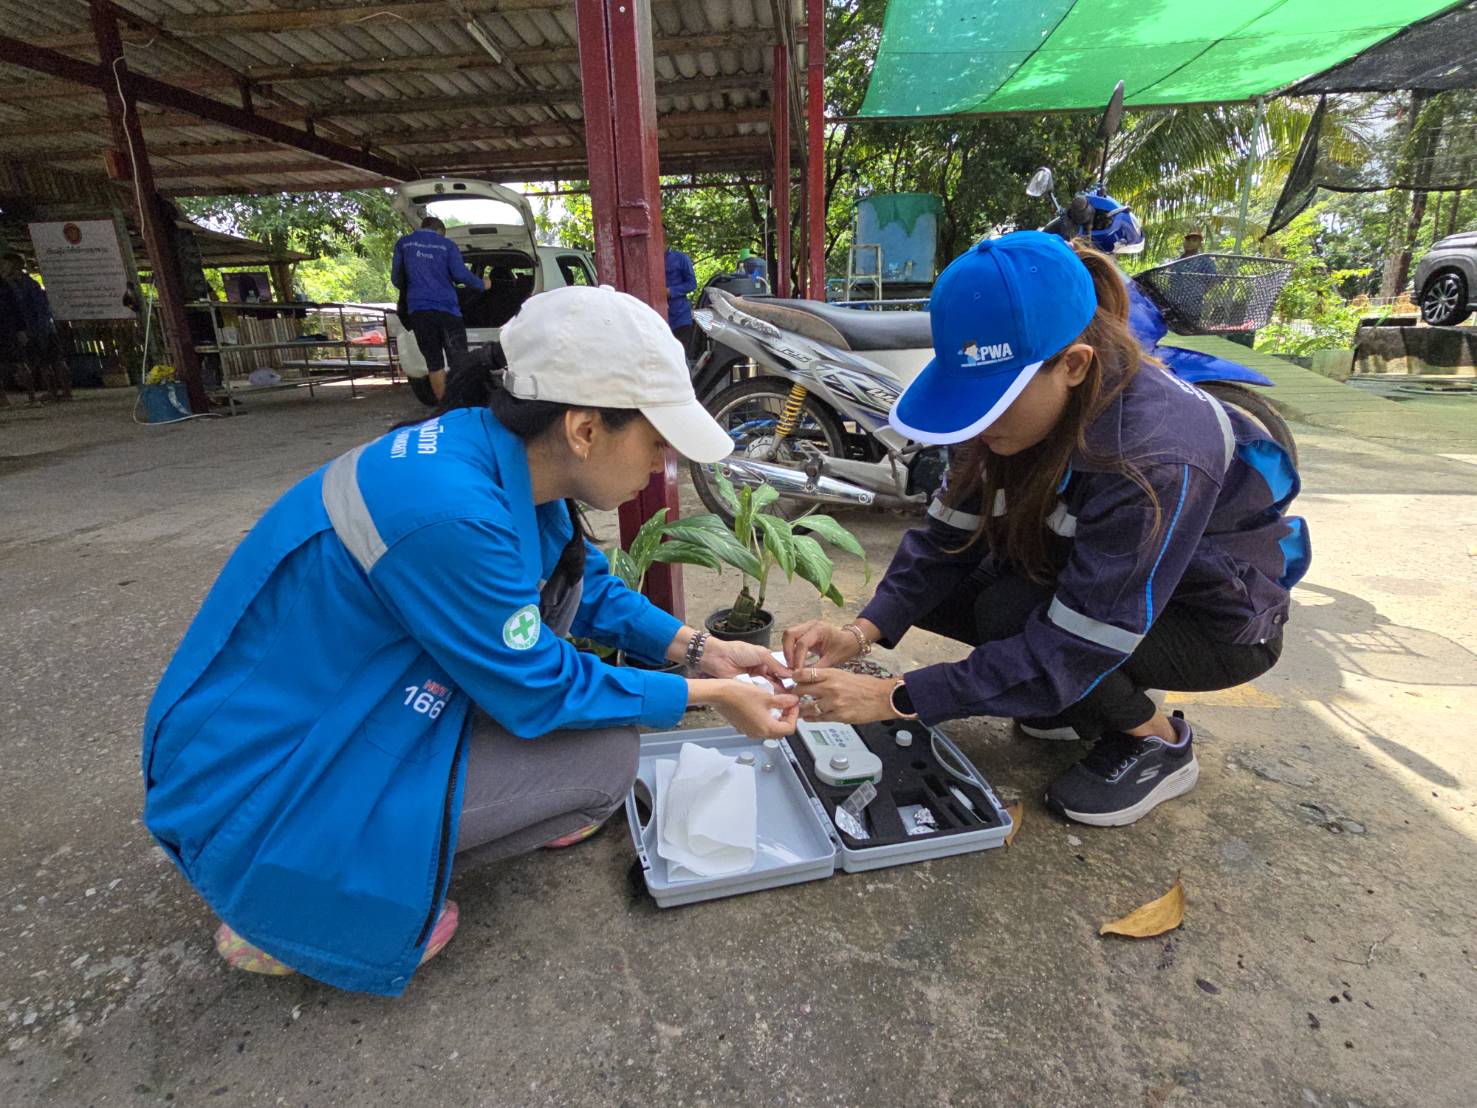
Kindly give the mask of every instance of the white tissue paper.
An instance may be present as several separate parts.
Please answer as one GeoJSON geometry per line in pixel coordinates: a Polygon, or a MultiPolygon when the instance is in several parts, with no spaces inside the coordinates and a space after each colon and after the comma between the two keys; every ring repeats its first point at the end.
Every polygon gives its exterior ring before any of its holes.
{"type": "Polygon", "coordinates": [[[748,872],[754,865],[756,854],[757,799],[755,769],[710,748],[684,742],[677,759],[660,759],[655,762],[656,790],[657,853],[669,862],[669,880],[678,881],[748,872]]]}
{"type": "MultiPolygon", "coordinates": [[[[768,694],[773,694],[775,690],[774,686],[766,677],[747,674],[740,674],[732,678],[737,681],[753,685],[768,694]]],[[[772,718],[778,720],[782,717],[782,712],[776,708],[770,708],[769,713],[772,718]]]]}
{"type": "MultiPolygon", "coordinates": [[[[782,651],[773,651],[772,656],[779,665],[788,668],[788,663],[782,651]]],[[[792,678],[781,678],[781,685],[787,691],[793,690],[796,683],[792,678]]]]}

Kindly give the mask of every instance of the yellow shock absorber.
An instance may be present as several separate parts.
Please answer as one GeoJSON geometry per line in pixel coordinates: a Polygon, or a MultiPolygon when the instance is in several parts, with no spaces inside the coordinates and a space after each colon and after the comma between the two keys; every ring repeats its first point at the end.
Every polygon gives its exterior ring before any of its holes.
{"type": "Polygon", "coordinates": [[[795,384],[791,388],[777,425],[775,445],[779,445],[796,430],[808,392],[805,387],[795,384]]]}

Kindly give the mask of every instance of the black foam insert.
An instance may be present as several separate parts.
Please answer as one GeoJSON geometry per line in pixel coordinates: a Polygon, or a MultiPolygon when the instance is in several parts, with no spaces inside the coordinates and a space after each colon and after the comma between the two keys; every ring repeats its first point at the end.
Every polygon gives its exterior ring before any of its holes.
{"type": "Polygon", "coordinates": [[[870,838],[858,840],[834,825],[834,812],[859,786],[832,786],[820,780],[808,749],[798,734],[786,739],[810,785],[847,848],[854,851],[930,839],[1002,825],[1002,821],[988,795],[977,786],[951,776],[933,753],[930,731],[919,721],[898,720],[854,725],[865,744],[883,763],[882,779],[875,784],[877,795],[861,814],[870,838]],[[921,803],[933,813],[940,829],[925,835],[908,835],[899,807],[921,803]],[[953,784],[975,804],[975,811],[968,810],[948,789],[953,784]],[[910,746],[899,747],[894,737],[899,730],[909,730],[914,738],[910,746]]]}

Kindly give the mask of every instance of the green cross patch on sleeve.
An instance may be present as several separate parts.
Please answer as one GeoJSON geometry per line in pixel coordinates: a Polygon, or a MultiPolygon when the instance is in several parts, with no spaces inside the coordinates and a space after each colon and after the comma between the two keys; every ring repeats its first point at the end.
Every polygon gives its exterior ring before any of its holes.
{"type": "Polygon", "coordinates": [[[503,627],[502,635],[505,645],[514,650],[528,650],[538,643],[542,625],[537,605],[529,604],[517,610],[508,618],[503,627]]]}

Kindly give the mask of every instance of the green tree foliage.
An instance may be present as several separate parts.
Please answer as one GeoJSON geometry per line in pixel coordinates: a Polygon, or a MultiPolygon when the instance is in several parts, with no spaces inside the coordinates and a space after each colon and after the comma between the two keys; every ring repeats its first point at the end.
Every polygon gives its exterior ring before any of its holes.
{"type": "MultiPolygon", "coordinates": [[[[827,137],[827,240],[828,272],[843,272],[857,201],[870,195],[903,192],[933,193],[942,199],[937,256],[940,267],[991,231],[1039,226],[1053,215],[1046,202],[1027,197],[1023,186],[1035,168],[1051,164],[1068,187],[1075,181],[1084,182],[1096,148],[1096,120],[1086,115],[976,117],[891,123],[849,122],[831,125],[827,137]]],[[[851,117],[863,100],[880,34],[886,0],[827,0],[827,116],[851,117]]]]}
{"type": "Polygon", "coordinates": [[[389,301],[396,297],[388,278],[394,241],[408,229],[393,207],[393,194],[386,190],[363,190],[343,193],[320,192],[236,197],[203,197],[182,199],[179,206],[189,217],[214,228],[259,241],[278,251],[294,250],[314,256],[296,267],[295,280],[310,300],[389,301]]]}
{"type": "Polygon", "coordinates": [[[1273,321],[1257,333],[1256,348],[1274,354],[1304,355],[1319,349],[1335,349],[1349,346],[1364,312],[1346,302],[1342,286],[1351,279],[1368,277],[1373,267],[1368,265],[1354,269],[1331,269],[1317,251],[1319,238],[1324,229],[1322,204],[1314,204],[1297,216],[1278,236],[1282,256],[1293,263],[1293,271],[1278,301],[1273,321]]]}
{"type": "MultiPolygon", "coordinates": [[[[734,185],[731,173],[664,180],[662,184],[662,219],[666,243],[690,255],[700,286],[715,274],[734,271],[743,247],[762,253],[762,224],[765,199],[758,184],[734,185]]],[[[594,250],[594,218],[588,194],[551,197],[536,206],[535,216],[540,242],[594,250]]]]}

